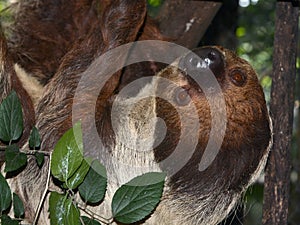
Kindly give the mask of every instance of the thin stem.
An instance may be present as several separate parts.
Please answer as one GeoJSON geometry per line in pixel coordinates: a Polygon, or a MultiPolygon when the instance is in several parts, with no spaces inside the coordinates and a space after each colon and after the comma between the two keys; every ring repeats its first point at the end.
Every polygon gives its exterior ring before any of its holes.
{"type": "Polygon", "coordinates": [[[39,203],[38,209],[37,209],[35,217],[33,224],[34,225],[36,225],[38,221],[39,216],[41,212],[42,208],[43,205],[47,195],[50,181],[51,174],[50,167],[52,158],[52,154],[51,153],[49,154],[50,158],[49,162],[48,171],[47,180],[45,189],[41,199],[39,203]]]}
{"type": "Polygon", "coordinates": [[[79,208],[93,218],[97,218],[99,221],[105,224],[111,224],[112,222],[112,218],[108,218],[108,219],[101,216],[97,214],[95,214],[95,213],[84,206],[78,203],[77,206],[78,204],[78,208],[79,208]]]}

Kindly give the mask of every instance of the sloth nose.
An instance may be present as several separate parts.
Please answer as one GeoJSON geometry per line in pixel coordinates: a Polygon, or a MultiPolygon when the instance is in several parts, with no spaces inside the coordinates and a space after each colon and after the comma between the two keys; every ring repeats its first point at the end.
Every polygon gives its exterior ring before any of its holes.
{"type": "Polygon", "coordinates": [[[220,78],[224,73],[225,67],[225,62],[223,54],[218,49],[211,47],[204,47],[202,48],[198,48],[193,50],[193,53],[190,53],[185,56],[180,62],[180,66],[188,73],[197,70],[202,71],[208,67],[214,74],[216,78],[220,78]]]}

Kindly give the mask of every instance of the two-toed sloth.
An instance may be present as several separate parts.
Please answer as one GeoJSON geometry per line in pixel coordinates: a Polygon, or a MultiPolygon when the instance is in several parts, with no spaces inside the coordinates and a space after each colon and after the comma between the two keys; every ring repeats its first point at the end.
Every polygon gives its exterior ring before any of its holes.
{"type": "MultiPolygon", "coordinates": [[[[84,145],[94,144],[96,140],[91,140],[88,105],[95,108],[94,118],[97,135],[102,142],[105,154],[104,163],[108,172],[108,183],[107,192],[103,203],[92,210],[108,218],[110,217],[110,201],[116,188],[139,174],[151,171],[167,171],[167,176],[163,195],[159,204],[144,224],[161,225],[185,224],[189,225],[200,224],[211,225],[220,223],[236,205],[241,196],[260,174],[264,167],[267,158],[271,137],[270,122],[263,91],[252,67],[232,52],[221,47],[202,47],[180,57],[170,65],[160,71],[132,96],[121,95],[123,87],[129,83],[130,77],[149,75],[158,67],[153,63],[133,65],[113,74],[101,74],[93,77],[104,82],[96,102],[88,102],[97,87],[90,87],[94,81],[87,82],[84,87],[87,92],[76,100],[78,104],[74,107],[74,100],[79,83],[95,59],[121,45],[138,40],[153,39],[162,39],[157,27],[146,16],[146,1],[121,0],[111,1],[76,0],[68,1],[32,0],[17,2],[14,28],[9,31],[8,46],[1,35],[1,79],[5,81],[4,90],[9,90],[18,86],[16,91],[21,99],[26,117],[33,117],[32,113],[26,111],[22,91],[29,93],[34,108],[36,125],[42,137],[41,149],[50,152],[61,135],[72,126],[72,121],[82,120],[84,138],[84,145]],[[213,76],[206,79],[196,79],[208,74],[213,76]],[[136,151],[144,144],[146,151],[136,151]],[[124,165],[132,168],[124,171],[124,165]],[[160,126],[163,119],[165,130],[160,126]],[[18,79],[22,82],[22,86],[14,84],[19,83],[18,79]]],[[[26,170],[8,181],[25,202],[26,219],[32,222],[45,185],[48,169],[48,160],[41,169],[37,167],[34,159],[30,157],[26,170]]],[[[108,61],[99,61],[97,67],[112,62],[120,65],[124,64],[124,57],[115,56],[108,61]]],[[[49,224],[46,202],[39,219],[39,224],[49,224]]],[[[30,128],[33,124],[32,120],[24,124],[30,128]]],[[[28,133],[24,132],[23,138],[27,139],[28,133]]]]}

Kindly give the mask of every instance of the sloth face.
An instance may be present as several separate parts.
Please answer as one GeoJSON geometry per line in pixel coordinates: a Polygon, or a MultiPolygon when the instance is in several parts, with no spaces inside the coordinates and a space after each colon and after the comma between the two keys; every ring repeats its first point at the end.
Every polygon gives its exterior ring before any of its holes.
{"type": "Polygon", "coordinates": [[[231,51],[218,47],[205,47],[193,50],[157,75],[172,81],[175,85],[158,84],[156,89],[165,93],[166,97],[156,99],[156,106],[157,116],[163,119],[167,127],[167,132],[163,141],[154,151],[155,158],[160,164],[163,170],[169,171],[172,166],[179,164],[183,160],[187,161],[175,174],[170,175],[168,184],[172,193],[169,197],[175,201],[180,202],[181,207],[189,209],[191,213],[187,216],[200,221],[202,212],[210,214],[216,209],[221,214],[228,210],[232,204],[260,173],[264,166],[271,137],[269,118],[263,92],[253,68],[244,60],[238,57],[231,51]],[[200,169],[202,160],[208,162],[204,170],[200,169]],[[177,149],[178,144],[183,142],[181,150],[177,149]],[[164,163],[171,157],[173,163],[164,163]],[[183,125],[182,118],[184,116],[186,125],[183,125]],[[195,128],[194,123],[199,123],[199,127],[195,128]],[[205,209],[204,205],[209,205],[209,210],[205,209]],[[170,98],[171,102],[165,100],[170,98]]]}

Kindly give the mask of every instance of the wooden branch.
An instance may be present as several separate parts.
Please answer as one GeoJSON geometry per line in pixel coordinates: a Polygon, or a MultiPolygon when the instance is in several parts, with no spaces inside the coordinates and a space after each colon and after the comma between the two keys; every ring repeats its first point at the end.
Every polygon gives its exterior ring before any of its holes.
{"type": "Polygon", "coordinates": [[[178,44],[182,45],[188,48],[195,48],[198,44],[212,20],[222,4],[221,2],[213,1],[197,1],[175,0],[166,0],[159,13],[158,22],[159,20],[160,29],[163,35],[167,36],[174,40],[178,44]]]}
{"type": "Polygon", "coordinates": [[[290,153],[292,132],[293,118],[294,96],[296,73],[296,60],[297,38],[297,33],[299,12],[299,8],[294,6],[291,2],[284,2],[278,1],[276,9],[275,36],[274,44],[273,73],[270,109],[273,118],[274,136],[274,143],[270,155],[266,170],[265,185],[263,221],[263,225],[282,225],[287,224],[288,218],[289,184],[290,180],[290,153]]]}

